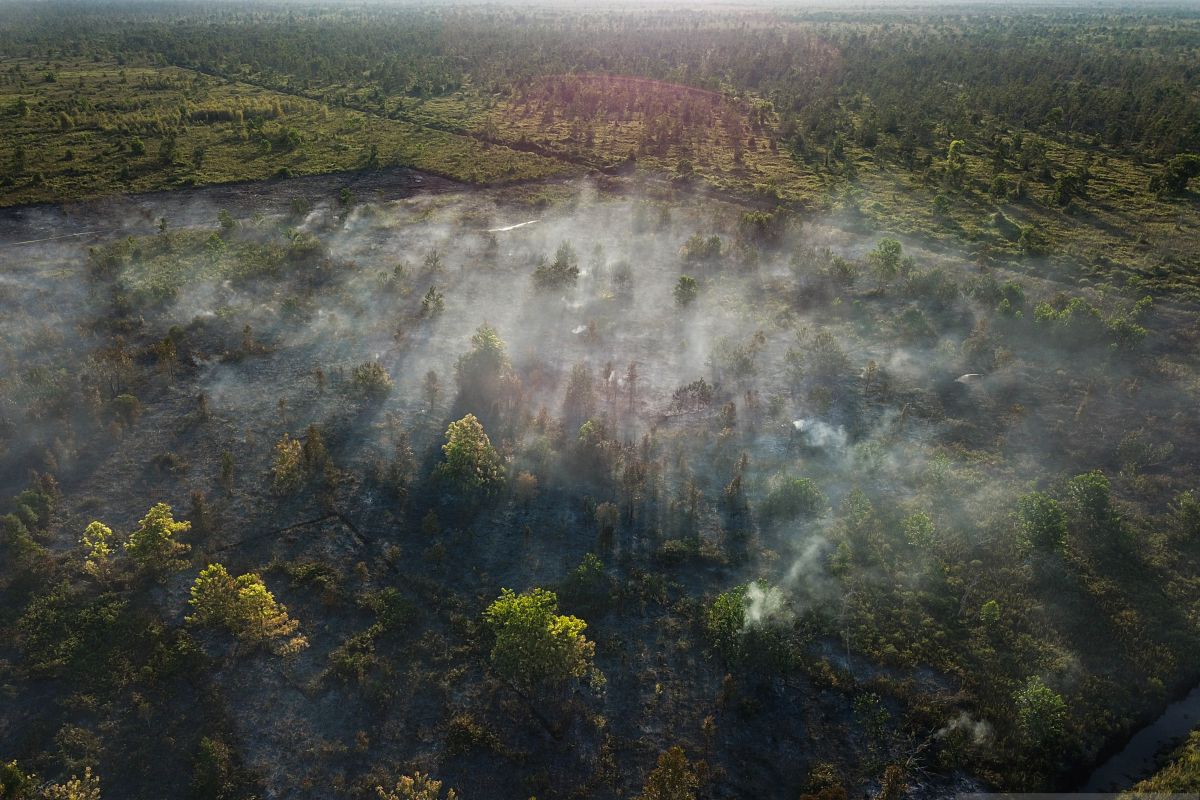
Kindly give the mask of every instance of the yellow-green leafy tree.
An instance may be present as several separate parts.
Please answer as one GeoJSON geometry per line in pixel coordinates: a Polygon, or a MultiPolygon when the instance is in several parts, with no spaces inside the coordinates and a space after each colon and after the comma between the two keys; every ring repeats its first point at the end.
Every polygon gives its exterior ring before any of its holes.
{"type": "MultiPolygon", "coordinates": [[[[376,792],[379,800],[442,800],[442,782],[416,771],[412,776],[401,776],[393,788],[387,789],[381,786],[376,786],[376,792]]],[[[443,800],[457,800],[458,796],[453,788],[449,788],[443,800]]]]}
{"type": "Polygon", "coordinates": [[[173,518],[171,507],[164,503],[156,503],[139,522],[139,526],[130,535],[125,545],[126,552],[139,567],[145,570],[159,572],[182,566],[182,557],[190,550],[190,546],[177,540],[178,535],[189,530],[191,526],[189,521],[177,521],[173,518]]]}
{"type": "Polygon", "coordinates": [[[64,783],[51,784],[42,790],[41,799],[46,800],[100,800],[101,796],[99,777],[93,774],[90,766],[85,768],[84,775],[80,777],[74,776],[64,783]]]}
{"type": "Polygon", "coordinates": [[[680,746],[673,746],[659,756],[656,766],[648,776],[639,800],[694,800],[700,782],[699,777],[680,746]]]}
{"type": "Polygon", "coordinates": [[[584,676],[592,669],[595,646],[582,635],[587,623],[577,617],[557,614],[558,602],[555,593],[540,588],[517,594],[507,588],[486,610],[484,618],[494,637],[491,661],[498,673],[521,689],[528,690],[563,684],[570,679],[584,676]]]}
{"type": "Polygon", "coordinates": [[[236,583],[225,567],[219,564],[212,564],[201,570],[190,591],[189,603],[192,607],[193,613],[186,617],[186,621],[192,624],[233,626],[237,594],[236,583]]]}
{"type": "Polygon", "coordinates": [[[275,653],[281,655],[293,654],[307,646],[307,640],[296,632],[299,626],[298,621],[290,617],[285,606],[277,602],[258,574],[250,573],[233,578],[222,564],[211,564],[200,572],[192,586],[189,601],[194,612],[186,618],[192,624],[224,627],[240,639],[253,645],[268,644],[275,653]]]}
{"type": "Polygon", "coordinates": [[[90,574],[99,577],[105,576],[109,571],[114,550],[112,543],[113,533],[111,528],[98,521],[93,521],[86,527],[80,541],[86,553],[84,565],[84,569],[90,574]]]}
{"type": "Polygon", "coordinates": [[[478,419],[473,414],[468,414],[461,419],[450,424],[446,433],[446,442],[443,446],[444,461],[437,466],[437,475],[449,482],[463,494],[468,496],[491,493],[503,484],[504,474],[502,461],[478,419]]]}

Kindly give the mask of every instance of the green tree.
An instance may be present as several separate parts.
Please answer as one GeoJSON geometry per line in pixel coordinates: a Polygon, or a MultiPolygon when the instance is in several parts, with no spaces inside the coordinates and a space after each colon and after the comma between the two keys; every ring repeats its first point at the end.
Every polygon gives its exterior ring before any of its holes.
{"type": "Polygon", "coordinates": [[[425,410],[431,414],[436,411],[441,394],[441,387],[439,377],[435,370],[428,370],[422,383],[422,396],[425,402],[425,410]]]}
{"type": "Polygon", "coordinates": [[[309,480],[313,480],[322,478],[329,479],[335,471],[331,461],[320,429],[314,424],[310,424],[305,433],[305,437],[301,449],[301,459],[304,471],[309,480]]]}
{"type": "Polygon", "coordinates": [[[511,369],[504,342],[490,325],[481,325],[471,338],[471,350],[459,357],[456,366],[456,377],[460,392],[460,400],[467,408],[487,408],[493,404],[501,388],[501,384],[511,369]]]}
{"type": "Polygon", "coordinates": [[[219,481],[221,485],[227,493],[232,493],[235,468],[235,460],[233,454],[228,451],[222,451],[220,459],[220,466],[219,481]]]}
{"type": "Polygon", "coordinates": [[[678,746],[673,746],[659,756],[656,766],[648,775],[639,800],[694,800],[701,780],[687,758],[682,748],[678,746]]]}
{"type": "Polygon", "coordinates": [[[233,627],[234,623],[237,594],[236,582],[221,563],[209,565],[201,570],[190,591],[189,604],[194,611],[184,619],[190,624],[233,627]]]}
{"type": "Polygon", "coordinates": [[[190,529],[190,522],[174,520],[170,506],[164,503],[156,503],[139,522],[139,526],[129,537],[125,545],[126,552],[140,568],[153,571],[163,571],[181,563],[181,557],[190,550],[190,546],[177,541],[176,537],[190,529]]]}
{"type": "Polygon", "coordinates": [[[933,213],[939,218],[944,219],[948,217],[952,209],[952,204],[949,198],[945,194],[939,193],[933,198],[932,205],[933,213]]]}
{"type": "Polygon", "coordinates": [[[587,624],[579,618],[557,614],[558,602],[555,593],[539,588],[518,595],[508,588],[485,610],[484,619],[494,637],[491,660],[498,673],[522,689],[561,685],[570,679],[584,676],[592,666],[595,645],[582,636],[587,624]]]}
{"type": "Polygon", "coordinates": [[[435,247],[425,255],[423,263],[425,274],[434,275],[441,273],[444,269],[444,265],[442,256],[439,250],[435,247]]]}
{"type": "Polygon", "coordinates": [[[28,157],[26,149],[20,145],[16,145],[12,151],[10,165],[11,171],[14,176],[19,176],[24,174],[28,167],[28,157]]]}
{"type": "Polygon", "coordinates": [[[466,375],[475,375],[479,374],[496,375],[507,369],[509,365],[505,344],[493,327],[485,324],[478,328],[471,338],[472,350],[461,357],[457,364],[457,372],[460,380],[466,375]]]}
{"type": "Polygon", "coordinates": [[[884,289],[889,281],[893,279],[899,274],[902,257],[902,246],[897,240],[890,238],[882,238],[867,256],[868,263],[877,280],[880,291],[884,289]]]}
{"type": "Polygon", "coordinates": [[[981,606],[979,617],[981,622],[988,628],[994,628],[999,622],[1001,618],[1001,607],[997,600],[990,599],[981,606]]]}
{"type": "Polygon", "coordinates": [[[523,507],[528,508],[536,498],[539,484],[537,477],[532,473],[528,471],[521,471],[515,478],[513,487],[514,493],[514,497],[519,505],[523,507]]]}
{"type": "Polygon", "coordinates": [[[1046,750],[1051,749],[1062,740],[1065,734],[1068,715],[1066,703],[1062,696],[1050,688],[1037,676],[1030,676],[1023,687],[1014,693],[1013,699],[1019,728],[1024,741],[1031,750],[1046,750]]]}
{"type": "Polygon", "coordinates": [[[439,291],[436,286],[431,286],[422,301],[422,309],[421,313],[423,317],[434,317],[440,314],[444,311],[445,307],[444,295],[439,291]]]}
{"type": "Polygon", "coordinates": [[[561,594],[563,599],[569,606],[586,614],[602,612],[612,598],[612,582],[605,572],[603,563],[597,555],[588,552],[584,557],[581,563],[570,572],[561,585],[561,594]]]}
{"type": "Polygon", "coordinates": [[[802,340],[798,342],[799,347],[794,357],[804,365],[804,371],[822,382],[829,382],[838,379],[848,370],[850,362],[848,355],[831,331],[822,328],[808,341],[802,340]]]}
{"type": "Polygon", "coordinates": [[[585,363],[574,364],[569,377],[564,398],[563,413],[565,426],[569,429],[573,429],[583,424],[592,415],[595,405],[596,396],[591,368],[585,363]]]}
{"type": "Polygon", "coordinates": [[[1171,505],[1171,516],[1175,529],[1184,537],[1190,539],[1200,538],[1200,499],[1194,491],[1188,490],[1179,493],[1171,505]]]}
{"type": "Polygon", "coordinates": [[[792,521],[798,518],[811,518],[821,513],[826,505],[826,498],[813,480],[806,478],[777,478],[771,484],[770,488],[759,509],[764,518],[779,521],[792,521]]]}
{"type": "Polygon", "coordinates": [[[965,174],[965,160],[963,154],[964,141],[955,139],[951,142],[948,148],[945,162],[946,178],[948,183],[955,188],[961,188],[965,174]]]}
{"type": "Polygon", "coordinates": [[[445,460],[435,468],[439,477],[449,481],[464,494],[488,494],[499,488],[503,482],[503,465],[499,455],[492,445],[482,425],[474,415],[468,414],[461,419],[450,424],[446,433],[446,442],[442,448],[445,460]]]}
{"type": "Polygon", "coordinates": [[[926,512],[918,512],[907,517],[901,522],[906,541],[918,548],[927,549],[935,543],[936,530],[931,518],[926,512]]]}
{"type": "Polygon", "coordinates": [[[1041,492],[1033,492],[1024,495],[1018,499],[1016,515],[1020,540],[1025,544],[1042,550],[1059,551],[1064,547],[1067,534],[1067,520],[1066,513],[1055,499],[1041,492]]]}
{"type": "Polygon", "coordinates": [[[783,592],[761,580],[754,583],[740,585],[717,596],[705,612],[705,632],[714,649],[731,665],[754,671],[772,672],[788,667],[791,655],[784,622],[791,616],[783,592]]]}
{"type": "Polygon", "coordinates": [[[594,518],[598,528],[601,541],[611,543],[616,532],[620,517],[618,506],[611,502],[603,502],[596,506],[594,513],[594,518]]]}
{"type": "Polygon", "coordinates": [[[732,660],[740,650],[740,638],[744,627],[745,605],[745,587],[744,585],[718,595],[711,604],[706,612],[705,623],[706,632],[711,644],[728,659],[732,660]]]}
{"type": "Polygon", "coordinates": [[[244,795],[238,793],[240,775],[232,749],[222,740],[204,736],[200,741],[193,769],[191,788],[195,797],[216,800],[240,800],[244,795]]]}
{"type": "Polygon", "coordinates": [[[1067,495],[1073,513],[1085,527],[1097,531],[1111,528],[1116,520],[1116,513],[1112,503],[1110,482],[1104,473],[1098,470],[1074,476],[1067,484],[1067,495]]]}
{"type": "Polygon", "coordinates": [[[693,278],[686,275],[681,275],[673,291],[674,298],[677,305],[681,307],[687,307],[697,298],[699,289],[697,281],[693,278]]]}
{"type": "Polygon", "coordinates": [[[236,631],[240,638],[255,644],[272,643],[274,651],[282,655],[295,653],[307,646],[307,640],[302,636],[293,636],[300,623],[288,615],[286,607],[276,601],[273,595],[266,587],[260,576],[256,574],[245,574],[238,577],[235,582],[237,591],[235,609],[236,631]]]}

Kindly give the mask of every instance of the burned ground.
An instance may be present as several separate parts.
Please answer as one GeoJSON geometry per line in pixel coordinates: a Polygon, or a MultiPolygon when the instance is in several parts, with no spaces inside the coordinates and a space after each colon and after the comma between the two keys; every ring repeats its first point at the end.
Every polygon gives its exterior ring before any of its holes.
{"type": "Polygon", "coordinates": [[[1191,680],[1200,639],[1196,515],[1197,316],[1190,308],[1148,303],[1117,286],[1081,287],[1040,277],[1036,261],[979,263],[829,217],[758,211],[663,186],[610,179],[469,193],[430,178],[431,193],[404,172],[402,186],[343,187],[326,180],[180,192],[76,210],[29,209],[7,212],[0,391],[0,487],[15,498],[29,486],[54,499],[52,512],[6,527],[0,677],[6,693],[0,751],[50,777],[94,764],[111,796],[199,795],[218,772],[225,796],[363,796],[413,770],[434,774],[468,797],[631,797],[665,749],[682,744],[712,796],[793,797],[802,792],[875,790],[895,766],[910,786],[934,793],[962,786],[1055,787],[1191,680]],[[502,589],[556,588],[563,612],[584,618],[602,676],[529,696],[495,672],[483,611],[502,589]],[[187,622],[189,589],[200,568],[219,561],[233,574],[258,573],[300,626],[308,647],[282,657],[187,622]],[[125,535],[157,501],[192,522],[185,565],[146,577],[121,559],[103,580],[83,571],[79,536],[94,519],[125,535]],[[504,486],[491,498],[468,498],[437,477],[448,423],[475,414],[504,460],[504,486]],[[740,637],[767,627],[783,642],[780,658],[720,650],[709,620],[717,596],[761,578],[779,602],[747,615],[740,637]],[[1034,675],[1067,702],[1053,756],[1036,756],[1014,698],[1034,675]],[[1029,544],[1017,519],[1021,499],[1037,489],[1066,509],[1066,540],[1053,548],[1029,544]],[[281,437],[322,440],[327,456],[291,490],[277,480],[281,437]],[[502,339],[510,365],[484,382],[461,357],[484,325],[502,339]],[[603,576],[584,586],[576,568],[598,555],[603,576]],[[77,228],[106,232],[20,246],[77,228]],[[676,290],[683,274],[696,279],[695,300],[676,290]],[[377,385],[363,365],[379,365],[391,385],[377,385]]]}

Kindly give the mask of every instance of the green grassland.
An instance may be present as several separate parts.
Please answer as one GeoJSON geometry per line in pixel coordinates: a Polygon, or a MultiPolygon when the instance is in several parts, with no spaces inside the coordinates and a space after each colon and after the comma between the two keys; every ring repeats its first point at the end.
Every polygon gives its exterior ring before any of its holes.
{"type": "Polygon", "coordinates": [[[569,170],[560,162],[397,120],[381,118],[174,67],[132,66],[96,61],[7,59],[0,61],[0,116],[7,151],[0,174],[0,204],[7,205],[80,199],[110,194],[263,179],[283,175],[323,174],[374,166],[401,165],[468,182],[489,183],[562,175],[569,170]]]}
{"type": "Polygon", "coordinates": [[[1200,731],[1193,731],[1185,744],[1178,749],[1169,763],[1153,776],[1136,784],[1124,797],[1154,794],[1162,795],[1195,793],[1200,790],[1200,731]]]}
{"type": "Polygon", "coordinates": [[[846,211],[879,229],[970,248],[981,257],[1015,260],[1028,255],[1052,255],[1071,272],[1092,282],[1115,280],[1193,300],[1200,298],[1200,265],[1192,245],[1200,231],[1196,197],[1160,197],[1147,188],[1157,168],[1107,147],[1079,139],[1063,141],[1034,132],[1021,132],[1025,147],[1040,150],[1051,176],[1086,167],[1089,174],[1086,191],[1062,206],[1054,200],[1054,180],[1030,180],[1015,157],[996,159],[992,136],[1010,141],[1018,132],[993,123],[979,135],[966,138],[961,149],[962,177],[955,186],[946,186],[937,173],[953,139],[949,136],[911,154],[912,162],[929,161],[931,169],[916,171],[901,163],[899,137],[881,131],[873,149],[846,140],[841,159],[820,151],[799,158],[782,143],[778,115],[770,111],[753,123],[744,109],[763,102],[726,100],[721,106],[733,123],[702,119],[682,133],[687,143],[646,147],[654,121],[635,109],[626,119],[581,120],[541,102],[487,102],[471,95],[468,88],[453,98],[438,98],[420,103],[405,118],[521,146],[531,143],[565,159],[598,167],[633,160],[644,170],[692,180],[743,197],[805,208],[846,211]],[[995,176],[1002,176],[1008,192],[992,192],[995,176]],[[1030,228],[1032,242],[1021,243],[1020,230],[1030,228]]]}

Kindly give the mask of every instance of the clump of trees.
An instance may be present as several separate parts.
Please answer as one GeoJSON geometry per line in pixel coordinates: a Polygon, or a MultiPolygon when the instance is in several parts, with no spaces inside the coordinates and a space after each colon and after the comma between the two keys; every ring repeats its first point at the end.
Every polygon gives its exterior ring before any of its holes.
{"type": "Polygon", "coordinates": [[[678,746],[674,746],[660,754],[655,767],[648,775],[639,800],[694,800],[701,783],[700,775],[696,765],[689,761],[683,749],[678,746]]]}
{"type": "Polygon", "coordinates": [[[320,484],[327,487],[335,484],[336,474],[320,429],[311,424],[306,431],[303,440],[292,438],[286,431],[275,445],[275,454],[272,466],[272,487],[277,493],[286,494],[294,492],[306,485],[320,484]]]}
{"type": "Polygon", "coordinates": [[[0,764],[0,797],[4,800],[101,800],[100,779],[93,771],[91,766],[85,766],[83,775],[74,775],[64,782],[41,783],[37,775],[24,772],[16,761],[0,764]]]}
{"type": "Polygon", "coordinates": [[[356,397],[371,401],[377,401],[382,400],[390,394],[393,388],[393,381],[384,367],[376,361],[370,361],[356,366],[352,369],[350,386],[352,394],[356,397]]]}
{"type": "Polygon", "coordinates": [[[678,388],[673,392],[669,412],[677,414],[686,414],[699,412],[710,408],[713,402],[714,393],[713,388],[703,377],[695,381],[678,388]]]}
{"type": "Polygon", "coordinates": [[[443,782],[435,779],[418,771],[411,776],[407,775],[401,776],[392,788],[385,788],[381,786],[376,786],[376,793],[379,800],[444,800],[456,800],[459,796],[453,788],[448,788],[446,794],[442,796],[442,788],[443,782]]]}
{"type": "Polygon", "coordinates": [[[101,800],[100,778],[93,772],[91,766],[86,766],[82,776],[73,776],[64,783],[53,783],[46,787],[42,793],[43,800],[101,800]]]}
{"type": "Polygon", "coordinates": [[[800,518],[810,518],[819,514],[826,508],[826,499],[814,481],[807,478],[794,478],[780,477],[772,481],[770,490],[759,507],[759,511],[767,520],[788,522],[800,518]]]}
{"type": "Polygon", "coordinates": [[[195,625],[222,627],[252,646],[269,644],[274,652],[280,655],[294,654],[308,645],[304,635],[295,635],[300,623],[288,615],[286,607],[277,602],[258,574],[249,573],[233,578],[222,564],[211,564],[200,572],[191,589],[189,603],[193,610],[186,620],[195,625]]]}
{"type": "Polygon", "coordinates": [[[720,236],[714,234],[706,237],[699,233],[690,236],[681,247],[680,256],[685,263],[705,263],[714,261],[722,255],[723,243],[720,236]]]}
{"type": "Polygon", "coordinates": [[[548,263],[542,258],[535,268],[533,275],[534,284],[537,288],[549,290],[573,287],[577,282],[580,272],[577,253],[569,242],[564,241],[559,246],[553,259],[548,263]]]}
{"type": "Polygon", "coordinates": [[[705,633],[712,647],[729,664],[751,673],[776,671],[787,667],[794,661],[789,636],[790,609],[780,589],[760,580],[754,583],[737,586],[717,596],[709,605],[705,613],[705,633]]]}
{"type": "Polygon", "coordinates": [[[39,559],[44,551],[37,539],[48,527],[59,496],[57,484],[51,476],[43,475],[34,480],[34,485],[20,492],[11,502],[11,510],[0,518],[0,545],[13,562],[28,566],[39,559]]]}
{"type": "Polygon", "coordinates": [[[1035,321],[1066,347],[1078,350],[1093,348],[1106,342],[1114,349],[1130,349],[1143,340],[1147,334],[1146,328],[1141,324],[1153,307],[1153,299],[1145,297],[1123,310],[1117,310],[1105,318],[1101,310],[1083,298],[1077,296],[1067,299],[1059,298],[1054,302],[1040,302],[1034,309],[1035,321]]]}
{"type": "Polygon", "coordinates": [[[72,775],[67,781],[60,783],[42,783],[37,776],[21,769],[17,762],[0,763],[0,798],[7,800],[100,800],[100,777],[88,766],[84,766],[83,775],[72,775]]]}
{"type": "Polygon", "coordinates": [[[583,636],[587,624],[577,617],[558,614],[558,602],[556,594],[540,587],[520,594],[506,588],[484,613],[484,620],[494,638],[490,659],[498,674],[524,692],[557,687],[574,678],[581,678],[593,669],[594,644],[583,636]]]}
{"type": "Polygon", "coordinates": [[[1191,179],[1200,176],[1200,155],[1190,154],[1182,154],[1174,157],[1166,163],[1160,172],[1151,178],[1149,186],[1150,191],[1164,195],[1177,195],[1185,193],[1191,179]]]}

